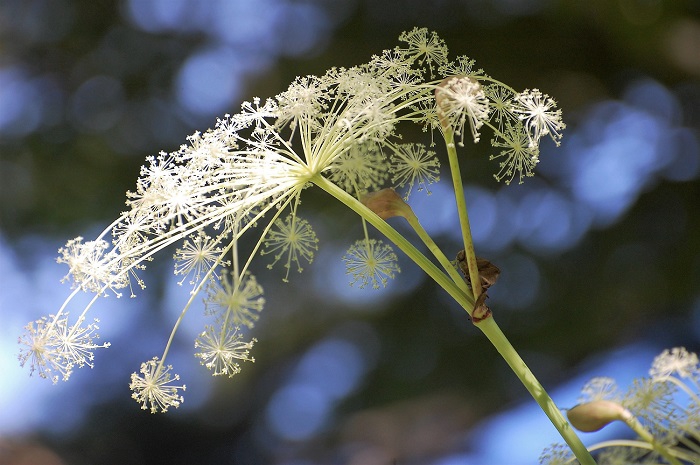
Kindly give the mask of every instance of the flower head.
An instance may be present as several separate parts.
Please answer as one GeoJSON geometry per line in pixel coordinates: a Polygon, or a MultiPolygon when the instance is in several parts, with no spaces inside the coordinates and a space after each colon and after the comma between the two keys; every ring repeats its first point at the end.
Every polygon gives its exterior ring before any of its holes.
{"type": "Polygon", "coordinates": [[[77,322],[71,326],[68,322],[68,314],[51,315],[29,323],[25,328],[27,333],[19,339],[19,343],[24,346],[20,351],[19,358],[21,367],[29,362],[31,375],[36,370],[41,378],[51,379],[54,384],[60,379],[67,381],[75,367],[93,366],[94,354],[94,349],[110,347],[110,343],[96,344],[93,340],[99,338],[97,322],[83,326],[84,317],[79,318],[77,322]]]}
{"type": "Polygon", "coordinates": [[[488,100],[480,83],[475,78],[464,76],[452,76],[445,79],[436,89],[437,114],[444,128],[451,127],[457,135],[462,135],[460,145],[463,145],[465,128],[468,121],[475,144],[480,138],[479,130],[489,118],[489,107],[488,100]]]}
{"type": "Polygon", "coordinates": [[[495,138],[492,142],[492,147],[499,147],[503,149],[499,154],[490,156],[490,160],[498,160],[500,169],[498,173],[494,175],[495,179],[499,181],[504,180],[505,184],[510,184],[517,174],[519,183],[522,184],[524,177],[530,177],[534,175],[534,169],[539,161],[539,156],[538,147],[529,145],[529,138],[528,134],[524,132],[522,124],[518,123],[515,127],[507,125],[500,138],[495,138]]]}
{"type": "Polygon", "coordinates": [[[515,96],[516,105],[514,111],[519,117],[528,132],[531,147],[536,147],[543,136],[549,135],[558,146],[562,136],[561,132],[566,126],[563,122],[561,116],[561,110],[557,109],[556,102],[546,94],[543,94],[537,89],[523,91],[515,96]]]}
{"type": "Polygon", "coordinates": [[[649,372],[650,376],[655,379],[661,379],[670,376],[676,376],[680,378],[697,378],[700,374],[700,368],[698,365],[698,357],[695,353],[691,353],[682,347],[676,347],[674,348],[665,350],[654,359],[652,366],[649,372]]]}
{"type": "Polygon", "coordinates": [[[30,370],[30,375],[36,371],[41,378],[50,379],[55,384],[60,376],[64,381],[68,380],[72,371],[72,364],[62,356],[58,346],[58,333],[55,326],[62,323],[56,322],[56,318],[52,315],[29,323],[25,327],[26,333],[19,338],[19,343],[23,346],[20,350],[19,358],[21,367],[29,362],[30,370]]]}
{"type": "Polygon", "coordinates": [[[370,142],[354,146],[335,160],[329,169],[332,173],[329,178],[349,193],[358,195],[363,192],[379,189],[383,185],[389,174],[386,158],[376,143],[370,142]]]}
{"type": "Polygon", "coordinates": [[[391,246],[375,239],[357,240],[349,249],[343,258],[346,265],[347,273],[353,276],[352,284],[360,281],[360,288],[364,288],[370,283],[374,289],[387,286],[388,279],[393,279],[396,273],[401,272],[398,263],[398,259],[391,246]]]}
{"type": "Polygon", "coordinates": [[[165,412],[171,407],[177,408],[184,400],[178,391],[186,391],[186,385],[176,386],[171,383],[180,379],[179,375],[169,373],[172,369],[171,365],[164,365],[160,362],[158,356],[154,358],[141,364],[140,370],[140,374],[134,373],[131,376],[131,381],[129,387],[133,391],[132,398],[141,404],[141,408],[145,410],[149,409],[152,413],[165,412]]]}
{"type": "Polygon", "coordinates": [[[562,444],[553,444],[545,449],[540,456],[539,461],[540,465],[573,465],[577,463],[570,448],[562,444]]]}
{"type": "Polygon", "coordinates": [[[219,244],[220,236],[211,237],[200,231],[198,233],[185,240],[182,247],[176,250],[174,255],[175,267],[175,274],[184,276],[178,283],[181,285],[189,276],[189,284],[194,285],[200,281],[205,273],[213,267],[219,260],[222,250],[219,244]]]}
{"type": "Polygon", "coordinates": [[[582,403],[600,400],[617,400],[619,397],[617,385],[614,379],[607,377],[596,377],[587,382],[582,389],[579,401],[582,403]]]}
{"type": "Polygon", "coordinates": [[[243,336],[239,331],[240,327],[229,324],[225,324],[220,328],[212,326],[207,326],[206,330],[202,332],[195,342],[195,347],[201,350],[194,355],[200,359],[202,365],[211,370],[213,376],[224,376],[232,377],[241,371],[238,361],[249,361],[254,362],[253,358],[249,356],[250,350],[257,341],[256,339],[246,342],[242,340],[243,336]]]}
{"type": "Polygon", "coordinates": [[[403,199],[408,200],[413,187],[416,186],[418,191],[425,191],[430,194],[428,186],[439,181],[440,165],[435,152],[426,148],[424,144],[400,144],[392,151],[391,160],[392,183],[397,187],[409,186],[403,199]]]}
{"type": "Polygon", "coordinates": [[[282,259],[286,270],[284,281],[288,281],[289,271],[292,267],[292,263],[296,264],[298,272],[302,272],[303,268],[301,262],[302,259],[309,263],[313,261],[314,253],[318,248],[318,239],[310,224],[305,220],[295,215],[291,214],[283,220],[277,220],[273,226],[277,226],[270,231],[265,240],[265,248],[262,253],[267,254],[274,253],[274,260],[267,268],[271,268],[282,259]]]}
{"type": "Polygon", "coordinates": [[[416,61],[421,65],[427,65],[431,77],[434,75],[433,70],[433,66],[439,67],[447,61],[447,48],[443,40],[434,32],[430,32],[424,28],[415,28],[410,31],[402,33],[399,37],[400,41],[407,42],[408,48],[403,51],[405,56],[409,57],[416,61]]]}
{"type": "Polygon", "coordinates": [[[128,285],[128,275],[120,274],[122,263],[118,254],[113,251],[108,251],[109,243],[101,239],[84,242],[81,236],[67,242],[65,246],[59,249],[58,263],[66,263],[69,267],[69,272],[62,281],[72,280],[74,286],[86,291],[102,293],[107,289],[112,289],[118,295],[117,289],[122,289],[128,285]]]}
{"type": "Polygon", "coordinates": [[[238,277],[225,270],[217,282],[211,281],[205,302],[208,313],[215,315],[222,321],[230,321],[235,325],[242,325],[252,328],[264,306],[265,302],[263,295],[263,289],[252,274],[247,273],[242,277],[238,277]]]}

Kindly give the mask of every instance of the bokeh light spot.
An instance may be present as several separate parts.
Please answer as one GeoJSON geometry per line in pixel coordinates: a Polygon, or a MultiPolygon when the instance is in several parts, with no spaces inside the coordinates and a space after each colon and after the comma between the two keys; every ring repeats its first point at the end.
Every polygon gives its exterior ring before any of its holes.
{"type": "Polygon", "coordinates": [[[314,385],[332,399],[339,399],[351,392],[357,387],[365,370],[363,359],[357,348],[352,343],[337,339],[332,339],[321,342],[308,351],[298,366],[295,372],[295,378],[314,385]]]}
{"type": "Polygon", "coordinates": [[[234,65],[235,59],[232,51],[224,48],[204,50],[188,58],[183,65],[177,77],[176,91],[178,100],[187,109],[193,113],[201,115],[206,115],[225,111],[238,96],[240,89],[240,69],[234,65]]]}
{"type": "Polygon", "coordinates": [[[266,410],[266,417],[268,428],[277,436],[284,440],[299,441],[307,439],[320,430],[326,420],[330,410],[330,399],[316,386],[303,383],[293,383],[282,388],[274,394],[266,410]]]}

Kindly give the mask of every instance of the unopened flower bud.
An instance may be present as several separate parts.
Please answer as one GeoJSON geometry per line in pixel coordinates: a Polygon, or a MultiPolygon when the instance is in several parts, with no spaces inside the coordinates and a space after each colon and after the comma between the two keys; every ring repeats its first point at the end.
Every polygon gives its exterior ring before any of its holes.
{"type": "Polygon", "coordinates": [[[625,421],[630,414],[623,406],[615,402],[604,400],[599,400],[577,405],[567,411],[567,416],[571,424],[577,429],[583,432],[592,432],[597,431],[613,421],[618,420],[625,421]]]}
{"type": "Polygon", "coordinates": [[[385,220],[389,218],[398,216],[406,218],[411,210],[410,206],[398,195],[394,189],[390,188],[386,188],[379,191],[365,194],[362,198],[361,202],[380,217],[385,220]]]}

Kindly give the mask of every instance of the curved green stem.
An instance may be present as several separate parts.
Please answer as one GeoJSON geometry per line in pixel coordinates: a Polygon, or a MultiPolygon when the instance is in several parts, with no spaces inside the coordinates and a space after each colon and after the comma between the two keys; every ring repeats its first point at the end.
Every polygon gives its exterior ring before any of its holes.
{"type": "MultiPolygon", "coordinates": [[[[631,447],[649,450],[654,450],[654,446],[646,442],[638,440],[631,440],[617,439],[615,440],[603,441],[590,447],[591,452],[592,451],[598,450],[610,447],[631,447]]],[[[686,450],[675,447],[669,447],[669,453],[675,458],[691,463],[698,463],[698,456],[695,454],[686,450]]]]}

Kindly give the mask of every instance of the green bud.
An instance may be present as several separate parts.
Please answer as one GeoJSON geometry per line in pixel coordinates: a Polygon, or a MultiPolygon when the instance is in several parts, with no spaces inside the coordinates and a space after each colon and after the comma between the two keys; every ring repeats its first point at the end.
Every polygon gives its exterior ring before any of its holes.
{"type": "Polygon", "coordinates": [[[629,416],[629,412],[621,405],[615,402],[604,400],[599,400],[577,405],[567,411],[567,416],[571,424],[577,429],[583,432],[592,432],[597,431],[613,421],[618,420],[624,421],[629,416]]]}

